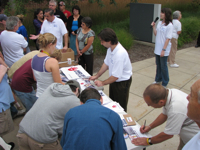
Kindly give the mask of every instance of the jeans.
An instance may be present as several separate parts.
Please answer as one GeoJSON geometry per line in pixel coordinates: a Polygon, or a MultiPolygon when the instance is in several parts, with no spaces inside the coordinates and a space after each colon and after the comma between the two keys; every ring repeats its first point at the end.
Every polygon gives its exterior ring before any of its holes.
{"type": "Polygon", "coordinates": [[[33,105],[37,99],[35,90],[34,90],[31,92],[30,93],[20,92],[16,90],[14,90],[14,91],[17,96],[21,101],[25,107],[27,112],[28,112],[33,105]]]}
{"type": "Polygon", "coordinates": [[[14,105],[14,103],[11,103],[10,106],[10,110],[12,118],[18,113],[18,111],[14,105]]]}
{"type": "Polygon", "coordinates": [[[157,68],[156,69],[156,74],[155,81],[158,82],[162,82],[163,87],[164,86],[168,86],[167,85],[169,81],[169,76],[167,62],[168,56],[160,57],[160,55],[155,55],[157,68]]]}
{"type": "Polygon", "coordinates": [[[30,52],[32,51],[30,49],[28,45],[26,48],[26,53],[25,54],[29,53],[30,52]]]}
{"type": "Polygon", "coordinates": [[[76,47],[76,35],[71,34],[70,37],[70,47],[74,52],[75,57],[77,55],[78,55],[76,47]]]}

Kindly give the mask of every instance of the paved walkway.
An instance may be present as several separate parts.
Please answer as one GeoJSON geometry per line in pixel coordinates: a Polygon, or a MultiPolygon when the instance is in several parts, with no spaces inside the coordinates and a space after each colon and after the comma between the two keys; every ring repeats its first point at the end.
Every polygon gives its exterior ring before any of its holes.
{"type": "MultiPolygon", "coordinates": [[[[154,81],[155,73],[156,71],[155,58],[151,58],[145,60],[134,63],[132,63],[133,68],[132,83],[130,90],[129,100],[128,107],[128,113],[132,115],[139,124],[143,124],[146,119],[147,125],[151,123],[162,111],[162,109],[156,109],[147,106],[142,97],[143,92],[146,87],[154,81]]],[[[169,68],[169,73],[170,81],[167,88],[176,88],[181,90],[189,94],[191,85],[200,78],[200,48],[191,47],[178,51],[176,57],[176,62],[181,66],[178,68],[169,68]]],[[[178,146],[179,142],[178,136],[174,136],[173,138],[165,142],[148,147],[147,150],[176,150],[178,146]]],[[[3,137],[8,142],[12,141],[17,143],[15,136],[18,130],[18,125],[22,118],[22,117],[14,119],[15,126],[15,130],[11,133],[3,137]]],[[[151,135],[155,135],[163,131],[165,124],[152,130],[150,132],[151,135]]],[[[104,80],[109,76],[107,71],[100,79],[104,80]]],[[[105,86],[104,92],[108,95],[108,86],[105,86]]],[[[18,150],[18,145],[17,147],[13,150],[18,150]]]]}
{"type": "MultiPolygon", "coordinates": [[[[128,105],[128,113],[132,115],[139,124],[144,124],[145,119],[147,121],[147,125],[151,123],[162,111],[162,109],[155,109],[151,107],[148,107],[144,101],[142,96],[143,92],[147,86],[153,82],[155,78],[156,68],[155,62],[155,58],[151,58],[145,60],[134,63],[132,63],[133,71],[132,80],[132,84],[130,90],[129,100],[128,105]]],[[[167,88],[174,88],[179,89],[188,94],[190,93],[190,88],[192,84],[200,78],[200,48],[191,47],[181,50],[179,50],[176,55],[176,63],[181,66],[178,68],[174,68],[168,67],[169,73],[170,81],[167,88]]],[[[174,136],[173,138],[165,142],[148,147],[147,150],[176,150],[178,146],[179,142],[179,136],[174,136]]],[[[156,135],[164,130],[165,124],[150,131],[150,135],[156,135]]],[[[104,90],[107,95],[108,93],[108,85],[104,90]]],[[[107,74],[100,78],[105,80],[108,75],[107,74]]]]}

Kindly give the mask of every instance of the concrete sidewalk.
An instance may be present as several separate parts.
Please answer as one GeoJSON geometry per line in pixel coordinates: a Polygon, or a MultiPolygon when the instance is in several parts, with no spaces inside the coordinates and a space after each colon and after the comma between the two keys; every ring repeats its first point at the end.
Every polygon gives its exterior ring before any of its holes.
{"type": "MultiPolygon", "coordinates": [[[[145,60],[134,63],[132,63],[133,71],[132,80],[132,84],[130,90],[129,100],[128,107],[128,113],[132,115],[139,124],[144,124],[145,119],[147,121],[147,125],[151,123],[162,111],[162,109],[156,109],[147,106],[142,97],[143,92],[148,85],[154,81],[156,71],[155,58],[151,58],[145,60]]],[[[176,55],[176,63],[181,66],[178,68],[173,68],[169,67],[169,73],[170,81],[167,88],[176,88],[181,90],[184,92],[189,94],[191,85],[200,78],[200,48],[189,47],[190,48],[179,50],[176,55]]],[[[178,136],[174,136],[173,138],[165,142],[148,147],[147,150],[176,150],[178,146],[179,142],[178,136]]],[[[13,142],[17,145],[13,150],[18,150],[16,136],[18,129],[20,120],[21,121],[22,117],[14,119],[15,126],[15,130],[3,137],[6,142],[13,142]]],[[[150,134],[154,136],[164,130],[165,124],[150,131],[150,134]]],[[[108,71],[99,79],[103,80],[108,78],[108,71]]],[[[104,91],[108,96],[108,86],[104,86],[104,91]]]]}
{"type": "MultiPolygon", "coordinates": [[[[147,125],[154,121],[158,115],[162,112],[162,109],[156,109],[147,106],[147,105],[143,99],[142,95],[145,88],[155,80],[156,67],[155,62],[155,58],[151,58],[145,60],[134,63],[132,63],[133,71],[132,80],[132,84],[130,90],[128,106],[128,113],[131,114],[140,125],[144,124],[144,122],[146,119],[147,125]]],[[[169,73],[170,81],[167,88],[174,88],[179,89],[188,94],[190,93],[190,88],[192,84],[200,78],[200,48],[191,47],[181,50],[177,51],[176,58],[176,63],[180,65],[179,68],[174,68],[168,67],[169,73]]],[[[153,145],[147,148],[147,150],[176,150],[179,144],[179,136],[174,136],[173,138],[164,142],[159,144],[153,145]]],[[[165,124],[164,124],[150,131],[150,134],[154,136],[163,131],[164,131],[165,124]]],[[[100,78],[102,81],[108,77],[108,73],[100,78]]],[[[108,94],[108,86],[106,86],[104,90],[105,93],[108,94]]]]}

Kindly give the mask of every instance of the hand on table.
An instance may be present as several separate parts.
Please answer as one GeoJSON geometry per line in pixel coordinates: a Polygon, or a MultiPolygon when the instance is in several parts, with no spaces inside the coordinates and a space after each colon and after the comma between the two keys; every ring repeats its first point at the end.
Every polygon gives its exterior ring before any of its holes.
{"type": "Polygon", "coordinates": [[[132,139],[132,141],[131,141],[134,145],[138,146],[139,145],[147,146],[148,145],[147,140],[147,138],[145,137],[141,137],[137,138],[132,139]]]}
{"type": "Polygon", "coordinates": [[[99,87],[104,86],[103,82],[98,80],[94,82],[97,87],[99,87]]]}
{"type": "Polygon", "coordinates": [[[93,80],[98,79],[98,76],[94,75],[96,76],[92,76],[88,79],[90,80],[93,80]]]}
{"type": "Polygon", "coordinates": [[[151,127],[149,126],[145,126],[145,129],[143,124],[140,128],[140,132],[143,133],[149,132],[151,129],[151,127]]]}

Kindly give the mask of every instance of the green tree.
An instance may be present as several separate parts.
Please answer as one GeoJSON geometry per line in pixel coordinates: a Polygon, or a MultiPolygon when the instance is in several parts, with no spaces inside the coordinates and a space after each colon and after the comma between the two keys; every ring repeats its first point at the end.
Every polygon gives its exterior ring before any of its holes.
{"type": "MultiPolygon", "coordinates": [[[[11,7],[13,7],[15,11],[15,14],[26,14],[26,10],[25,6],[28,2],[32,1],[33,2],[40,3],[44,1],[45,0],[9,0],[9,1],[6,6],[5,8],[5,12],[7,15],[11,15],[10,14],[11,7]]],[[[78,1],[84,1],[82,0],[63,0],[65,2],[69,5],[68,6],[74,5],[78,3],[78,1]]],[[[103,0],[88,0],[89,3],[98,3],[99,5],[99,6],[103,7],[104,5],[103,0]]],[[[115,5],[117,4],[115,0],[110,0],[110,4],[114,4],[115,5]]],[[[140,0],[130,0],[131,2],[135,2],[135,3],[139,1],[140,0]]],[[[60,0],[56,0],[59,2],[62,0],[60,0]]]]}

